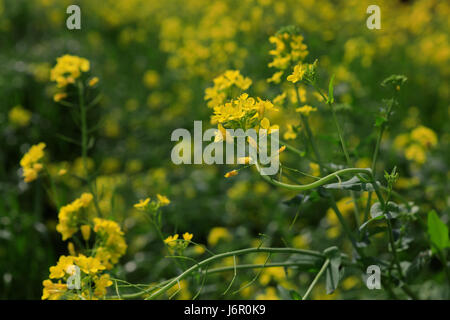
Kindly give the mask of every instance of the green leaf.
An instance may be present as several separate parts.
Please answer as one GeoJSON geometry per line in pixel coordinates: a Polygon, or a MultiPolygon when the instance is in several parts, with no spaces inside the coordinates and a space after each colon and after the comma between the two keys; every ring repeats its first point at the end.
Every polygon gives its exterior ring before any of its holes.
{"type": "Polygon", "coordinates": [[[324,250],[324,254],[330,261],[329,265],[326,270],[326,290],[327,294],[333,293],[337,287],[340,279],[340,273],[339,269],[341,265],[341,255],[339,249],[334,246],[324,250]]]}
{"type": "Polygon", "coordinates": [[[427,222],[428,228],[428,233],[430,238],[432,251],[435,253],[449,247],[449,240],[448,227],[441,221],[436,212],[433,210],[428,213],[428,218],[427,222]]]}
{"type": "Polygon", "coordinates": [[[334,103],[334,87],[333,83],[334,81],[335,75],[333,74],[330,80],[329,85],[328,99],[328,103],[334,103]]]}
{"type": "MultiPolygon", "coordinates": [[[[350,190],[357,191],[374,191],[374,189],[371,183],[362,182],[358,177],[355,176],[350,179],[342,182],[340,182],[329,184],[322,186],[323,188],[328,189],[350,190]]],[[[379,181],[375,183],[379,184],[379,181]]]]}
{"type": "Polygon", "coordinates": [[[387,205],[387,208],[383,209],[381,203],[377,202],[372,205],[370,209],[370,214],[372,218],[376,218],[380,216],[381,215],[386,214],[386,218],[390,219],[395,218],[399,215],[400,208],[399,207],[395,202],[389,201],[387,205]]]}
{"type": "Polygon", "coordinates": [[[370,219],[361,225],[359,229],[361,231],[370,223],[374,221],[376,221],[384,219],[385,217],[384,215],[380,215],[378,216],[370,219]]]}
{"type": "Polygon", "coordinates": [[[370,214],[372,218],[375,218],[383,214],[383,210],[382,206],[380,202],[377,202],[373,204],[370,209],[370,214]]]}

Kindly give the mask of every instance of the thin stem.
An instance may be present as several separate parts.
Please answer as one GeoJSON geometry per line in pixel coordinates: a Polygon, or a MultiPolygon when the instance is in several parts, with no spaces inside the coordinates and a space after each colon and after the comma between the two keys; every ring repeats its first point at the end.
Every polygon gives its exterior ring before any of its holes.
{"type": "Polygon", "coordinates": [[[279,143],[286,146],[286,148],[290,151],[295,153],[301,157],[304,157],[304,152],[303,152],[289,144],[284,141],[280,140],[278,140],[279,143]]]}
{"type": "MultiPolygon", "coordinates": [[[[260,175],[263,179],[276,186],[283,187],[283,188],[295,191],[304,191],[312,189],[317,188],[327,183],[336,178],[340,175],[346,174],[350,174],[363,173],[371,176],[371,170],[366,168],[345,168],[347,169],[342,169],[334,172],[316,181],[309,184],[301,185],[297,185],[287,184],[273,179],[266,175],[260,175]]],[[[259,171],[260,169],[259,164],[255,163],[255,165],[259,171]]]]}
{"type": "Polygon", "coordinates": [[[78,95],[80,111],[81,125],[81,129],[82,143],[81,143],[83,167],[85,172],[85,176],[89,190],[93,195],[94,205],[99,215],[101,216],[101,211],[98,203],[97,194],[93,188],[91,179],[89,175],[87,163],[88,139],[87,116],[87,112],[84,100],[84,89],[83,84],[80,80],[78,83],[78,95]]]}
{"type": "MultiPolygon", "coordinates": [[[[330,99],[325,99],[325,100],[330,108],[332,115],[333,121],[337,129],[338,135],[340,140],[341,146],[345,156],[347,164],[349,167],[353,166],[348,152],[347,149],[342,130],[338,121],[337,118],[334,106],[330,99]]],[[[356,196],[354,191],[350,191],[350,193],[352,200],[354,204],[354,211],[355,221],[357,225],[358,228],[360,224],[359,210],[356,199],[356,196]]],[[[313,87],[317,90],[322,97],[325,98],[325,96],[321,91],[316,85],[317,84],[313,83],[313,87]]]]}
{"type": "MultiPolygon", "coordinates": [[[[376,164],[383,135],[386,128],[386,124],[389,120],[390,116],[392,110],[393,102],[391,102],[388,107],[387,113],[386,116],[386,121],[382,123],[382,124],[378,133],[374,153],[372,159],[372,163],[371,167],[372,171],[375,175],[376,164]]],[[[364,222],[367,221],[370,209],[370,205],[372,198],[372,194],[373,193],[369,192],[364,215],[364,222]]]]}
{"type": "MultiPolygon", "coordinates": [[[[314,141],[312,132],[309,125],[307,118],[302,114],[300,114],[300,118],[303,126],[305,128],[307,137],[310,144],[316,157],[316,160],[319,165],[322,172],[323,172],[323,169],[321,157],[317,147],[316,146],[314,141]]],[[[299,89],[297,84],[294,84],[296,95],[297,102],[300,106],[301,99],[298,91],[299,89]]]]}
{"type": "MultiPolygon", "coordinates": [[[[156,292],[152,293],[149,297],[149,299],[153,299],[159,297],[168,290],[179,281],[186,277],[198,269],[204,266],[209,264],[214,261],[219,260],[231,256],[237,256],[252,253],[277,253],[300,254],[324,258],[322,254],[318,252],[303,249],[285,248],[265,248],[261,247],[259,248],[250,248],[233,251],[215,255],[204,260],[192,266],[186,270],[178,276],[174,278],[166,284],[160,289],[156,292]]],[[[139,294],[145,294],[146,292],[145,290],[139,294]]]]}
{"type": "Polygon", "coordinates": [[[327,259],[320,270],[317,274],[308,288],[305,294],[302,299],[302,300],[306,300],[308,297],[310,293],[315,286],[318,281],[322,275],[324,273],[330,262],[330,261],[331,260],[327,259]]]}
{"type": "Polygon", "coordinates": [[[79,81],[78,84],[78,92],[80,111],[81,125],[82,145],[81,143],[82,149],[82,159],[86,177],[88,177],[87,160],[87,127],[86,110],[84,102],[84,90],[83,85],[81,81],[79,81]]]}

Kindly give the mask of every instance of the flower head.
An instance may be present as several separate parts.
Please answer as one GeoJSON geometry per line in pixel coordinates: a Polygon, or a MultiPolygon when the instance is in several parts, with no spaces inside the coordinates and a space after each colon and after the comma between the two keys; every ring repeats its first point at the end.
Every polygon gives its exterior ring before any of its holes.
{"type": "Polygon", "coordinates": [[[20,164],[23,170],[24,181],[28,183],[34,180],[38,177],[38,173],[42,170],[43,166],[39,162],[44,156],[44,151],[43,151],[47,144],[41,142],[41,143],[32,146],[26,154],[21,158],[20,164]]]}
{"type": "Polygon", "coordinates": [[[170,204],[170,200],[165,196],[163,195],[157,194],[157,198],[159,202],[160,206],[166,206],[170,204]]]}
{"type": "Polygon", "coordinates": [[[76,56],[67,55],[57,58],[57,62],[55,66],[51,69],[50,73],[50,77],[51,81],[56,81],[58,88],[61,88],[74,83],[77,78],[79,78],[82,72],[88,72],[90,69],[90,63],[87,59],[76,56]]]}
{"type": "Polygon", "coordinates": [[[185,241],[189,241],[193,238],[193,234],[191,234],[187,232],[183,234],[183,238],[185,241]]]}
{"type": "Polygon", "coordinates": [[[139,210],[145,210],[147,208],[150,201],[150,198],[145,198],[147,199],[140,199],[138,203],[134,204],[134,208],[138,209],[139,210]]]}
{"type": "Polygon", "coordinates": [[[307,116],[312,112],[318,111],[317,110],[317,109],[308,105],[304,105],[304,106],[297,108],[296,107],[296,112],[300,113],[306,116],[307,116]]]}

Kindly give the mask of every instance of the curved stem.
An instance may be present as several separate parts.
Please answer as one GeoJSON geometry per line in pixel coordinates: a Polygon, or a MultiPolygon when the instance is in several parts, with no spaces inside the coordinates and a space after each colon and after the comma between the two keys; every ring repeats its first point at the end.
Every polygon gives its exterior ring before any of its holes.
{"type": "MultiPolygon", "coordinates": [[[[301,185],[297,185],[287,184],[273,179],[265,175],[260,175],[263,179],[276,186],[283,187],[283,188],[295,191],[304,191],[316,188],[321,186],[338,177],[339,175],[348,174],[364,173],[370,176],[372,175],[371,169],[365,168],[345,168],[347,169],[342,169],[334,172],[316,181],[309,184],[301,185]]],[[[260,172],[259,163],[255,163],[255,165],[260,172]]]]}
{"type": "MultiPolygon", "coordinates": [[[[214,261],[219,260],[231,256],[237,256],[252,253],[275,253],[296,254],[300,254],[313,256],[323,258],[325,257],[321,253],[314,251],[302,249],[286,248],[265,248],[261,247],[259,248],[250,248],[233,251],[215,255],[204,260],[192,266],[186,270],[178,276],[174,278],[167,283],[160,289],[150,295],[148,299],[152,299],[156,298],[160,296],[168,290],[174,285],[181,280],[186,277],[193,272],[202,267],[209,264],[214,261]]],[[[148,292],[144,291],[135,296],[138,297],[148,292]]]]}

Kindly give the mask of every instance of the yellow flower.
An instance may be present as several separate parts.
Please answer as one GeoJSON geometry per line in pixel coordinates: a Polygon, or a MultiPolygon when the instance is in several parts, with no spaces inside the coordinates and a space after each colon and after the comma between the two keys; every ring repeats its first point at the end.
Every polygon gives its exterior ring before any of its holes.
{"type": "Polygon", "coordinates": [[[404,148],[409,142],[409,135],[407,134],[401,134],[395,137],[393,144],[394,148],[400,151],[404,149],[404,148]]]}
{"type": "Polygon", "coordinates": [[[187,232],[183,234],[183,238],[185,241],[189,241],[193,238],[193,234],[191,234],[187,232]]]}
{"type": "Polygon", "coordinates": [[[293,83],[295,83],[302,80],[305,73],[306,73],[307,69],[306,65],[302,64],[299,64],[295,66],[292,74],[287,77],[287,80],[293,83]]]}
{"type": "Polygon", "coordinates": [[[98,77],[94,77],[90,79],[88,83],[89,86],[92,87],[96,85],[99,81],[99,78],[98,77]]]}
{"type": "Polygon", "coordinates": [[[63,241],[70,238],[73,234],[77,232],[80,219],[78,211],[82,208],[87,208],[93,199],[93,195],[89,193],[83,193],[80,198],[76,199],[72,202],[60,208],[58,215],[58,224],[56,227],[57,231],[62,234],[63,241]]]}
{"type": "Polygon", "coordinates": [[[437,144],[437,136],[434,131],[424,126],[419,126],[411,132],[411,138],[412,140],[417,142],[423,147],[427,149],[431,149],[433,147],[437,144]]]}
{"type": "Polygon", "coordinates": [[[274,131],[279,130],[279,126],[277,125],[270,125],[270,122],[268,118],[263,118],[260,123],[261,128],[267,130],[268,135],[274,131]]]}
{"type": "Polygon", "coordinates": [[[153,88],[157,86],[159,84],[160,78],[158,73],[154,70],[147,70],[144,75],[143,80],[144,84],[149,88],[153,88]]]}
{"type": "Polygon", "coordinates": [[[209,245],[214,246],[221,240],[230,240],[231,238],[231,236],[227,229],[222,227],[216,227],[212,228],[208,236],[208,241],[209,245]]]}
{"type": "Polygon", "coordinates": [[[288,55],[284,57],[275,57],[273,61],[268,64],[268,67],[273,67],[278,69],[282,69],[282,70],[286,69],[291,61],[291,57],[292,56],[288,55]]]}
{"type": "Polygon", "coordinates": [[[400,189],[408,189],[416,186],[420,184],[420,181],[418,177],[407,178],[405,177],[399,177],[395,185],[395,188],[400,189]]]}
{"type": "Polygon", "coordinates": [[[90,237],[91,229],[92,228],[88,225],[83,225],[79,228],[81,229],[82,236],[85,241],[88,241],[90,237]]]}
{"type": "Polygon", "coordinates": [[[308,105],[304,105],[304,106],[297,108],[296,107],[296,112],[298,112],[306,116],[307,116],[312,112],[318,111],[317,110],[317,109],[308,105]]]}
{"type": "MultiPolygon", "coordinates": [[[[328,238],[335,238],[339,236],[341,231],[340,227],[340,223],[338,219],[336,214],[332,208],[329,208],[326,213],[326,219],[330,227],[326,233],[328,238]]],[[[351,197],[345,197],[336,202],[336,204],[339,210],[344,217],[348,218],[354,209],[354,203],[351,197]]]]}
{"type": "Polygon", "coordinates": [[[309,238],[305,235],[298,235],[294,237],[292,241],[293,247],[297,248],[301,248],[303,249],[308,248],[309,240],[309,238]]]}
{"type": "Polygon", "coordinates": [[[98,258],[94,257],[87,257],[81,254],[79,256],[74,259],[75,264],[80,268],[80,270],[87,274],[95,274],[99,272],[100,271],[105,269],[105,267],[98,258]]]}
{"type": "Polygon", "coordinates": [[[75,256],[76,255],[75,248],[73,242],[69,242],[68,245],[68,249],[69,253],[71,256],[75,256]]]}
{"type": "Polygon", "coordinates": [[[35,163],[41,159],[44,155],[43,149],[46,147],[46,144],[41,142],[41,143],[32,146],[29,150],[23,157],[20,162],[21,167],[30,167],[35,163]]]}
{"type": "Polygon", "coordinates": [[[67,172],[67,170],[63,168],[58,171],[58,175],[61,176],[65,175],[67,172]]]}
{"type": "Polygon", "coordinates": [[[283,138],[286,140],[291,140],[296,138],[297,136],[297,135],[293,128],[293,125],[289,124],[287,126],[288,130],[284,133],[283,138]]]}
{"type": "Polygon", "coordinates": [[[224,176],[225,178],[229,178],[237,175],[238,173],[238,171],[237,170],[233,170],[229,172],[227,172],[224,176]]]}
{"type": "Polygon", "coordinates": [[[25,168],[23,172],[24,182],[28,183],[37,179],[38,175],[38,171],[37,171],[32,168],[25,168]]]}
{"type": "Polygon", "coordinates": [[[114,221],[105,219],[97,218],[93,218],[94,226],[94,231],[103,241],[101,247],[97,248],[96,252],[96,256],[102,263],[108,269],[112,268],[113,264],[117,263],[119,259],[126,251],[127,245],[123,236],[124,234],[121,229],[118,223],[114,221]]]}
{"type": "Polygon", "coordinates": [[[55,66],[51,69],[50,74],[50,80],[56,82],[58,89],[74,83],[77,78],[81,76],[81,72],[87,72],[90,68],[90,64],[88,60],[83,58],[66,54],[64,56],[57,58],[57,62],[55,66]]]}
{"type": "Polygon", "coordinates": [[[284,102],[286,97],[286,92],[281,93],[283,94],[278,95],[273,99],[273,103],[276,105],[283,105],[284,102]]]}
{"type": "Polygon", "coordinates": [[[50,274],[49,278],[52,279],[63,278],[66,274],[68,270],[68,268],[74,264],[74,261],[75,257],[71,256],[60,256],[60,257],[56,266],[54,266],[50,267],[50,274]]]}
{"type": "Polygon", "coordinates": [[[357,161],[355,166],[358,168],[370,168],[372,163],[370,158],[362,158],[357,161]]]}
{"type": "Polygon", "coordinates": [[[62,100],[67,97],[67,93],[56,93],[55,95],[54,93],[53,100],[56,102],[58,102],[62,100]]]}
{"type": "Polygon", "coordinates": [[[267,82],[270,83],[272,82],[277,84],[280,83],[282,75],[283,75],[283,71],[279,71],[279,72],[274,73],[271,78],[269,78],[268,77],[267,82]]]}
{"type": "Polygon", "coordinates": [[[251,160],[251,157],[240,157],[237,159],[237,163],[240,164],[249,164],[251,160]]]}
{"type": "Polygon", "coordinates": [[[87,207],[93,199],[93,195],[90,193],[83,193],[80,197],[79,199],[82,207],[87,207]]]}
{"type": "Polygon", "coordinates": [[[66,293],[67,289],[67,284],[63,284],[60,280],[58,283],[54,283],[50,280],[44,280],[43,283],[44,288],[43,289],[43,294],[41,298],[43,300],[49,299],[50,300],[57,300],[59,299],[66,293]]]}
{"type": "Polygon", "coordinates": [[[312,161],[309,165],[311,172],[312,175],[315,176],[320,176],[320,166],[316,163],[312,163],[312,161]]]}
{"type": "Polygon", "coordinates": [[[170,200],[165,196],[163,195],[157,194],[157,198],[159,202],[160,206],[166,206],[170,204],[170,200]]]}
{"type": "Polygon", "coordinates": [[[194,252],[198,255],[200,255],[204,253],[206,251],[204,247],[200,245],[196,245],[194,248],[194,252]]]}
{"type": "Polygon", "coordinates": [[[28,183],[38,178],[38,174],[42,169],[43,167],[41,163],[37,162],[44,157],[44,152],[43,150],[46,146],[46,144],[41,142],[41,143],[32,146],[26,154],[21,158],[20,164],[23,170],[24,181],[28,183]]]}
{"type": "Polygon", "coordinates": [[[12,124],[20,127],[24,127],[28,125],[31,119],[31,117],[32,113],[21,106],[19,105],[18,105],[13,107],[10,111],[8,115],[10,123],[12,123],[12,124]]]}
{"type": "Polygon", "coordinates": [[[141,199],[140,198],[139,203],[134,204],[134,208],[139,209],[137,210],[141,210],[141,211],[146,209],[150,201],[150,198],[146,198],[145,200],[141,199]]]}
{"type": "Polygon", "coordinates": [[[100,298],[101,297],[105,296],[107,292],[106,288],[112,285],[113,283],[110,279],[110,278],[109,274],[103,274],[98,278],[94,280],[95,287],[94,294],[95,296],[100,298]]]}
{"type": "Polygon", "coordinates": [[[426,154],[424,148],[417,144],[411,144],[405,151],[405,156],[408,160],[412,160],[418,164],[422,164],[426,162],[426,154]]]}
{"type": "Polygon", "coordinates": [[[175,235],[167,237],[164,241],[164,243],[165,243],[171,247],[175,246],[176,244],[176,240],[177,240],[179,236],[180,235],[176,234],[175,235]]]}
{"type": "Polygon", "coordinates": [[[239,70],[228,70],[214,79],[214,86],[209,88],[205,89],[205,95],[204,99],[208,101],[208,107],[213,108],[217,106],[222,104],[226,99],[227,95],[224,91],[230,87],[234,86],[242,90],[247,90],[252,83],[251,79],[241,75],[239,70]]]}

